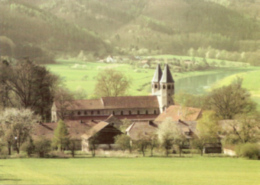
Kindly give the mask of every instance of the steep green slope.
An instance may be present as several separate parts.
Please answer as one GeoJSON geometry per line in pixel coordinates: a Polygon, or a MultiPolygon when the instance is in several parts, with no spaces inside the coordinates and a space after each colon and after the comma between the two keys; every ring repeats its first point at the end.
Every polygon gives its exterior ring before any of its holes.
{"type": "Polygon", "coordinates": [[[81,50],[94,53],[97,55],[101,55],[111,51],[111,49],[109,45],[102,41],[102,39],[92,32],[86,29],[67,22],[45,11],[28,4],[24,3],[21,1],[12,1],[0,1],[0,32],[3,39],[1,39],[1,55],[13,55],[18,58],[28,56],[32,58],[41,55],[62,53],[73,54],[78,54],[81,50]],[[15,46],[10,47],[6,40],[13,42],[15,46]]]}
{"type": "Polygon", "coordinates": [[[94,52],[96,56],[102,56],[106,54],[123,54],[140,55],[163,54],[178,54],[185,55],[190,54],[192,49],[192,56],[206,57],[210,56],[214,58],[228,60],[238,60],[256,65],[260,65],[260,56],[257,51],[260,49],[260,22],[241,9],[243,5],[257,6],[253,10],[259,10],[259,0],[250,1],[250,4],[245,1],[225,0],[220,1],[208,0],[129,0],[104,0],[100,1],[94,0],[26,0],[12,1],[1,0],[1,5],[2,9],[1,13],[2,17],[7,15],[6,21],[1,21],[1,32],[16,43],[21,37],[25,41],[36,43],[41,48],[50,50],[54,53],[61,52],[72,52],[77,53],[81,50],[94,52]],[[230,6],[235,4],[238,9],[230,6]],[[18,7],[10,6],[15,3],[18,7]],[[112,51],[112,47],[118,48],[112,51]]]}

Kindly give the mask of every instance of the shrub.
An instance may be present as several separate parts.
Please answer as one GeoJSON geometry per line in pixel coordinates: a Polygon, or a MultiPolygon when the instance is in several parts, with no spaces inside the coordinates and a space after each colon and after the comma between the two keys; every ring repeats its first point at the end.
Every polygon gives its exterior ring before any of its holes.
{"type": "Polygon", "coordinates": [[[33,154],[35,149],[35,146],[32,139],[31,138],[28,140],[23,144],[21,149],[23,150],[21,151],[25,151],[30,158],[31,154],[33,154]]]}
{"type": "Polygon", "coordinates": [[[247,144],[242,144],[237,146],[236,148],[236,152],[239,157],[246,157],[250,159],[256,159],[260,158],[260,148],[258,144],[250,143],[245,143],[247,144]]]}
{"type": "Polygon", "coordinates": [[[43,138],[36,140],[35,143],[35,151],[38,155],[38,156],[42,158],[45,157],[46,154],[51,151],[51,141],[47,139],[43,138]]]}

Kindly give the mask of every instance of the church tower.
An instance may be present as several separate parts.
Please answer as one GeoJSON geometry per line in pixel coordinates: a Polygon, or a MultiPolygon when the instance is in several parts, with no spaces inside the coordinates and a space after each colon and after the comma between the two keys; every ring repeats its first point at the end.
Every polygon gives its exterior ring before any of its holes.
{"type": "Polygon", "coordinates": [[[160,82],[162,75],[162,71],[160,65],[158,64],[155,71],[154,76],[152,80],[152,95],[158,95],[159,92],[160,94],[160,82]]]}
{"type": "Polygon", "coordinates": [[[166,64],[161,78],[160,81],[160,96],[159,94],[158,98],[160,109],[161,113],[162,112],[168,107],[171,105],[175,104],[174,103],[172,96],[174,95],[174,81],[169,68],[168,64],[166,64]]]}

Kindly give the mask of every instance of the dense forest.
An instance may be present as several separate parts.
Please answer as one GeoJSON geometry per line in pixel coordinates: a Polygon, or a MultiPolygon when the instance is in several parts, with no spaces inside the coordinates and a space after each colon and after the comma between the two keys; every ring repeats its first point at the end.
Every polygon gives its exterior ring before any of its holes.
{"type": "Polygon", "coordinates": [[[43,63],[50,62],[54,57],[77,56],[82,50],[87,56],[98,57],[103,57],[110,54],[117,55],[139,55],[172,54],[196,56],[246,62],[255,65],[260,65],[260,56],[259,52],[260,38],[260,0],[217,0],[128,0],[65,0],[0,0],[0,33],[1,55],[6,56],[11,56],[15,58],[28,57],[43,63]]]}

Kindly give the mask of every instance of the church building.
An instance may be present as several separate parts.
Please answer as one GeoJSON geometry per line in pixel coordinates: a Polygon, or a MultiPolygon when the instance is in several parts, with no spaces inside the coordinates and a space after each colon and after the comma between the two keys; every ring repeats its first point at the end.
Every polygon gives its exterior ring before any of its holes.
{"type": "Polygon", "coordinates": [[[67,120],[103,120],[112,114],[113,115],[120,119],[141,120],[153,120],[168,107],[175,104],[173,98],[174,92],[174,81],[168,65],[166,64],[163,71],[161,69],[159,64],[158,64],[153,77],[151,84],[152,90],[152,94],[149,96],[131,96],[109,97],[101,97],[100,99],[80,100],[74,100],[69,102],[65,102],[66,106],[61,106],[58,102],[54,102],[51,110],[52,116],[52,122],[57,122],[61,116],[61,111],[65,111],[64,114],[67,120]],[[66,107],[66,110],[63,108],[66,107]]]}

